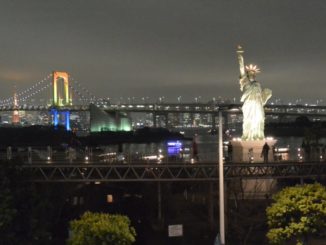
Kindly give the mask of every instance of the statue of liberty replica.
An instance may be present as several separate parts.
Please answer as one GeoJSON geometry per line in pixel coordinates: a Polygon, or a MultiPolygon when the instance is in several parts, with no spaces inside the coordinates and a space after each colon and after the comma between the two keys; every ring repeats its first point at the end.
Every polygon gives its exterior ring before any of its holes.
{"type": "Polygon", "coordinates": [[[242,140],[264,140],[264,129],[265,119],[264,106],[273,93],[270,89],[262,89],[260,83],[256,80],[256,76],[261,70],[255,65],[251,64],[247,66],[244,65],[243,50],[239,45],[237,51],[240,70],[240,77],[239,81],[240,85],[240,89],[243,93],[240,101],[243,102],[242,110],[243,114],[243,129],[242,140]]]}
{"type": "MultiPolygon", "coordinates": [[[[233,151],[232,154],[232,160],[236,163],[263,163],[273,162],[274,160],[272,148],[276,142],[276,140],[270,137],[265,138],[264,130],[265,122],[265,116],[264,107],[266,103],[272,96],[272,91],[266,88],[262,89],[261,84],[256,79],[256,75],[261,71],[256,65],[250,64],[245,66],[243,57],[244,51],[239,45],[237,51],[237,57],[239,62],[240,72],[239,84],[242,95],[240,100],[242,103],[243,122],[242,127],[242,137],[231,141],[233,151]]],[[[240,186],[244,196],[244,198],[252,198],[256,199],[265,198],[266,194],[270,194],[274,192],[276,182],[272,179],[251,179],[247,180],[241,179],[236,186],[240,186]]]]}
{"type": "MultiPolygon", "coordinates": [[[[261,71],[257,66],[252,64],[246,65],[244,63],[244,56],[243,58],[244,51],[241,46],[238,46],[237,53],[240,70],[240,74],[239,83],[242,94],[240,101],[243,103],[242,108],[243,116],[242,135],[241,139],[235,140],[232,144],[234,151],[232,159],[233,158],[235,162],[262,162],[261,152],[264,144],[267,143],[271,149],[275,143],[275,140],[265,139],[264,131],[265,119],[264,105],[272,97],[272,91],[266,88],[262,90],[261,84],[256,79],[256,75],[261,71]]],[[[273,161],[272,151],[270,151],[270,160],[273,161]]]]}

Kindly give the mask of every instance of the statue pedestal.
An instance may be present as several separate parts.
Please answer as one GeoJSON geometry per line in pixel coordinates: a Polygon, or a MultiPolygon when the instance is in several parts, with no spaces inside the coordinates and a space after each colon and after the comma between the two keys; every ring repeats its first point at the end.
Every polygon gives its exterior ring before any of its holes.
{"type": "Polygon", "coordinates": [[[233,140],[231,141],[232,147],[232,162],[237,163],[248,163],[252,162],[257,163],[264,162],[264,160],[261,156],[263,145],[264,145],[266,141],[270,148],[268,155],[268,162],[274,162],[273,149],[274,144],[275,146],[276,140],[274,139],[269,139],[269,138],[265,140],[255,140],[247,141],[237,140],[233,140]]]}
{"type": "Polygon", "coordinates": [[[275,179],[236,179],[238,180],[233,180],[229,184],[228,188],[233,190],[235,192],[233,192],[235,196],[238,200],[243,199],[253,199],[257,200],[266,199],[272,197],[277,191],[277,180],[275,179]]]}
{"type": "MultiPolygon", "coordinates": [[[[249,141],[235,140],[231,141],[233,151],[232,152],[232,162],[237,163],[263,163],[264,159],[261,156],[263,146],[266,141],[270,148],[268,154],[268,162],[274,162],[273,150],[276,140],[268,138],[264,140],[255,140],[249,141]]],[[[272,179],[250,179],[248,180],[240,180],[236,183],[234,182],[235,185],[239,185],[239,192],[243,198],[248,199],[264,199],[270,196],[275,192],[276,186],[277,181],[272,179]]]]}

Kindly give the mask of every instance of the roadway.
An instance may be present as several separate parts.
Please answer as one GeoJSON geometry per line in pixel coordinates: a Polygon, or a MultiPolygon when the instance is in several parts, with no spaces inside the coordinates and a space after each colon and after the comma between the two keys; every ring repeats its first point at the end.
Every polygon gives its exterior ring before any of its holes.
{"type": "MultiPolygon", "coordinates": [[[[181,113],[216,114],[219,110],[223,110],[225,112],[234,114],[241,113],[241,104],[228,104],[224,103],[220,104],[214,103],[152,103],[145,103],[143,104],[120,104],[98,105],[100,108],[108,112],[118,111],[121,112],[150,113],[162,114],[171,113],[181,113]]],[[[276,115],[299,115],[322,116],[320,117],[326,116],[326,106],[314,105],[275,105],[269,104],[265,106],[265,114],[276,115]]],[[[16,111],[14,110],[23,111],[49,111],[54,108],[60,111],[66,111],[68,110],[73,112],[84,111],[89,111],[89,105],[77,105],[57,107],[46,105],[23,105],[17,106],[11,105],[13,106],[0,106],[0,111],[16,111]]]]}

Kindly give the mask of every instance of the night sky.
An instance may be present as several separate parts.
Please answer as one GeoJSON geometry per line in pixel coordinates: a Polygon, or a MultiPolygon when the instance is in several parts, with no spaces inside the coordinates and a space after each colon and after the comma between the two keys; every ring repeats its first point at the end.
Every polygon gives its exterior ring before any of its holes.
{"type": "Polygon", "coordinates": [[[326,50],[326,0],[254,0],[248,1],[236,0],[71,0],[0,0],[0,67],[1,99],[12,93],[14,85],[21,91],[48,75],[53,70],[66,71],[98,97],[109,97],[117,101],[120,97],[148,97],[152,100],[164,95],[166,100],[175,101],[178,96],[182,96],[182,101],[194,101],[194,97],[200,97],[203,102],[219,96],[232,99],[240,97],[238,82],[239,71],[236,54],[236,45],[241,44],[245,50],[245,63],[257,63],[263,72],[257,78],[263,86],[273,90],[273,98],[280,98],[285,101],[301,98],[305,101],[314,101],[324,98],[325,92],[326,50]]]}

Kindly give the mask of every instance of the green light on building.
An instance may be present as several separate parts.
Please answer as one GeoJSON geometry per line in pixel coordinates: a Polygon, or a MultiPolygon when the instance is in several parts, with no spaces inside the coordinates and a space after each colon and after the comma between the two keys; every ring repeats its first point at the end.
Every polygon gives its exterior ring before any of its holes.
{"type": "Polygon", "coordinates": [[[110,114],[92,104],[91,106],[90,104],[90,131],[93,132],[97,132],[118,131],[132,131],[130,119],[125,115],[121,113],[117,112],[110,114]]]}

